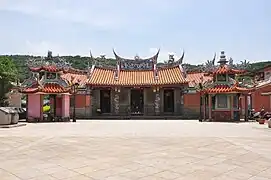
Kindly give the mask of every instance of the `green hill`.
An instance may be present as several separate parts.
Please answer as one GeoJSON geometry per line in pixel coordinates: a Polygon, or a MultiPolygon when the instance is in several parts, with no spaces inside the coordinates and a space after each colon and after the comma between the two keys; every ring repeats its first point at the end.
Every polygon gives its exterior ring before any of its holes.
{"type": "MultiPolygon", "coordinates": [[[[11,55],[8,57],[11,57],[18,69],[19,77],[21,81],[25,79],[29,76],[29,72],[27,67],[26,64],[26,60],[34,56],[22,55],[11,55]]],[[[80,69],[84,69],[86,68],[88,63],[92,63],[89,57],[73,56],[62,56],[62,58],[65,58],[67,62],[70,62],[74,68],[80,69]]],[[[271,61],[267,61],[263,62],[251,63],[249,67],[248,71],[254,71],[258,69],[262,68],[268,65],[271,65],[271,61]]],[[[105,59],[97,58],[94,60],[97,60],[101,65],[105,64],[110,65],[115,65],[116,63],[115,59],[105,59]]],[[[187,71],[195,71],[199,70],[202,65],[196,65],[186,64],[186,67],[187,71]]],[[[164,63],[160,63],[158,64],[162,64],[164,63]]]]}

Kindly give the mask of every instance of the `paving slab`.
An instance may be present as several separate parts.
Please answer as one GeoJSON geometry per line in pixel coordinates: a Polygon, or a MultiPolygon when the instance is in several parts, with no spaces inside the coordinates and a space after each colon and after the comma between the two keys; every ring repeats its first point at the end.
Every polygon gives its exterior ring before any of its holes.
{"type": "Polygon", "coordinates": [[[16,179],[20,180],[49,179],[65,179],[70,180],[74,179],[91,180],[116,179],[120,180],[135,179],[155,179],[159,180],[174,179],[202,179],[234,179],[271,179],[271,129],[264,125],[260,125],[256,123],[220,123],[174,120],[80,120],[75,123],[44,123],[36,124],[32,123],[19,128],[0,129],[0,179],[9,180],[16,179]]]}

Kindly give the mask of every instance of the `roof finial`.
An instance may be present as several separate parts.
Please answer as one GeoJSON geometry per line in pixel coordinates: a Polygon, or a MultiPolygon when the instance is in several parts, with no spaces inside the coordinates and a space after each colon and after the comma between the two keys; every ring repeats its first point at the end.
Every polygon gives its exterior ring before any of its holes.
{"type": "Polygon", "coordinates": [[[90,57],[88,64],[89,68],[90,66],[90,64],[95,65],[97,64],[95,63],[97,63],[95,58],[93,58],[92,52],[90,49],[89,53],[90,57]]]}
{"type": "Polygon", "coordinates": [[[136,54],[134,58],[135,60],[139,60],[140,58],[138,54],[136,54]]]}
{"type": "Polygon", "coordinates": [[[52,51],[49,50],[47,55],[47,59],[50,60],[52,60],[53,56],[52,55],[52,51]]]}
{"type": "Polygon", "coordinates": [[[220,58],[221,59],[217,62],[221,65],[224,65],[228,63],[226,62],[228,62],[226,58],[225,53],[224,51],[221,51],[220,58]]]}
{"type": "Polygon", "coordinates": [[[185,51],[183,49],[183,53],[179,60],[178,60],[180,64],[182,64],[184,59],[185,51]]]}

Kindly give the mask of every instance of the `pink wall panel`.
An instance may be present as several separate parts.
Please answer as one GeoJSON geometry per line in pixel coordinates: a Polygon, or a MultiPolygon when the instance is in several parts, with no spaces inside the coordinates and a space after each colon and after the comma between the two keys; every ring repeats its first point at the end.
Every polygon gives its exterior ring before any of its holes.
{"type": "Polygon", "coordinates": [[[62,95],[62,117],[69,117],[70,115],[70,99],[69,95],[62,95]]]}
{"type": "Polygon", "coordinates": [[[40,118],[41,114],[41,95],[31,94],[29,94],[28,97],[28,119],[39,118],[40,118]]]}

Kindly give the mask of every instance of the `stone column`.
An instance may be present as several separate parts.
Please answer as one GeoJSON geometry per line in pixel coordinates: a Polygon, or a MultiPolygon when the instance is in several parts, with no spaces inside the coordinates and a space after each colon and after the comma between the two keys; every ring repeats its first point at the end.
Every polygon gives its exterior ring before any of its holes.
{"type": "Polygon", "coordinates": [[[160,114],[160,94],[158,89],[155,94],[155,100],[154,105],[155,103],[155,114],[158,115],[160,114]]]}
{"type": "Polygon", "coordinates": [[[100,89],[94,89],[93,91],[92,89],[91,104],[92,115],[97,115],[97,109],[101,108],[100,107],[100,89]]]}
{"type": "Polygon", "coordinates": [[[162,114],[163,116],[164,112],[164,89],[160,89],[160,114],[162,114]]]}
{"type": "Polygon", "coordinates": [[[143,113],[146,117],[148,114],[148,107],[147,96],[148,92],[147,94],[147,88],[143,88],[143,113]]]}
{"type": "Polygon", "coordinates": [[[118,88],[115,89],[114,98],[114,103],[115,107],[114,105],[115,114],[118,115],[119,113],[119,104],[120,96],[119,95],[120,91],[119,93],[120,89],[118,88]]]}

